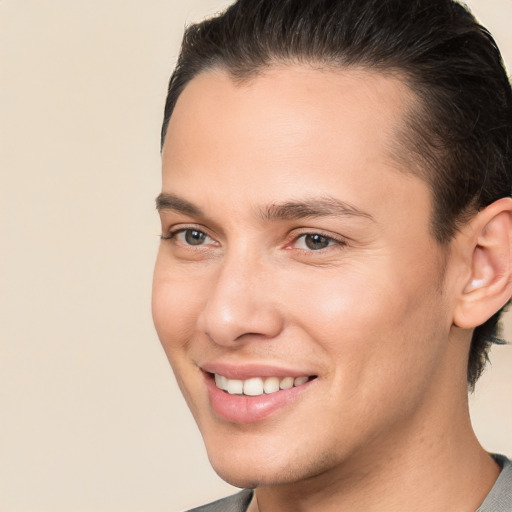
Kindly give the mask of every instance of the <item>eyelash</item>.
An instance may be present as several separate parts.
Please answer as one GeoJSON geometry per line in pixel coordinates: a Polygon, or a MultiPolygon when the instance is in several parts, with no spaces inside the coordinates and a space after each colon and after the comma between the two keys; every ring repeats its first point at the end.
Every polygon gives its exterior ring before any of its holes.
{"type": "MultiPolygon", "coordinates": [[[[326,247],[318,249],[311,249],[295,248],[297,250],[307,254],[320,253],[333,246],[343,247],[347,245],[346,239],[340,238],[325,234],[319,231],[312,231],[310,232],[303,232],[295,236],[291,241],[285,244],[285,249],[295,249],[290,245],[295,244],[300,240],[304,239],[308,236],[318,236],[326,240],[328,244],[326,247]]],[[[190,227],[183,227],[171,231],[166,235],[161,235],[161,240],[174,240],[178,235],[182,233],[186,234],[188,232],[197,232],[213,240],[214,239],[203,230],[190,227]]],[[[205,244],[197,244],[197,247],[192,244],[185,244],[186,247],[195,247],[200,248],[205,244]]]]}
{"type": "Polygon", "coordinates": [[[320,237],[325,240],[328,244],[327,246],[319,249],[303,248],[294,247],[294,249],[299,250],[307,254],[315,253],[319,253],[324,251],[335,246],[342,247],[347,246],[346,240],[316,231],[310,232],[304,232],[294,237],[291,243],[296,245],[302,238],[307,246],[307,244],[305,241],[308,236],[316,236],[320,237]]]}
{"type": "MultiPolygon", "coordinates": [[[[192,227],[184,227],[173,230],[170,230],[167,235],[161,235],[161,240],[171,240],[175,239],[178,235],[182,233],[186,234],[188,232],[196,232],[204,235],[209,238],[213,238],[204,231],[203,230],[192,227]]],[[[189,246],[193,247],[193,244],[186,244],[189,246]]],[[[200,245],[199,243],[198,246],[200,245]]]]}

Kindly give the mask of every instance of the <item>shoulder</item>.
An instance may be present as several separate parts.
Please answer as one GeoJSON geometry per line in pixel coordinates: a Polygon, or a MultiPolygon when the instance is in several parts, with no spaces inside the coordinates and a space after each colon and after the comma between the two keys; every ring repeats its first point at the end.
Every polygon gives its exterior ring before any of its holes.
{"type": "Polygon", "coordinates": [[[252,498],[253,492],[251,489],[246,489],[236,494],[197,508],[187,511],[190,512],[245,512],[252,498]]]}
{"type": "Polygon", "coordinates": [[[493,455],[493,457],[502,468],[501,472],[490,492],[480,507],[478,508],[477,512],[512,512],[512,462],[504,456],[498,455],[493,455]]]}

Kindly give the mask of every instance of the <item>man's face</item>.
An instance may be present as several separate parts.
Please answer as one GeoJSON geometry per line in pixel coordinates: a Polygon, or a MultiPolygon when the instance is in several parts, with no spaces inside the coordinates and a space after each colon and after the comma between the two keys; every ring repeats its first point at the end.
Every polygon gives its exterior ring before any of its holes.
{"type": "Polygon", "coordinates": [[[182,391],[202,433],[212,465],[223,478],[240,487],[299,481],[359,461],[369,462],[374,454],[389,452],[415,435],[426,435],[442,409],[451,372],[460,373],[447,341],[452,323],[450,302],[441,290],[451,267],[444,251],[434,241],[429,230],[432,207],[430,193],[425,183],[396,164],[390,154],[410,92],[399,80],[364,71],[321,71],[303,67],[284,67],[271,70],[243,84],[236,84],[223,71],[210,71],[195,78],[181,94],[171,119],[163,152],[163,182],[160,209],[163,237],[154,274],[153,310],[155,325],[182,391]]]}

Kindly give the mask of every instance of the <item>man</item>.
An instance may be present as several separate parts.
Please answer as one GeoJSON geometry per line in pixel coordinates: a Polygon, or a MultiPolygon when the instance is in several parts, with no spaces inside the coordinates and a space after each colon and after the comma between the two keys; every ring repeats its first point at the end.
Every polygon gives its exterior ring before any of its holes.
{"type": "Polygon", "coordinates": [[[512,294],[512,92],[494,40],[461,5],[447,0],[240,0],[220,16],[188,28],[169,88],[162,134],[163,182],[157,205],[162,220],[162,241],[155,269],[153,301],[154,323],[183,393],[201,431],[212,466],[225,481],[248,490],[197,510],[209,511],[497,511],[512,511],[512,466],[505,457],[487,455],[472,432],[466,394],[480,375],[490,343],[495,340],[498,316],[512,294]]]}

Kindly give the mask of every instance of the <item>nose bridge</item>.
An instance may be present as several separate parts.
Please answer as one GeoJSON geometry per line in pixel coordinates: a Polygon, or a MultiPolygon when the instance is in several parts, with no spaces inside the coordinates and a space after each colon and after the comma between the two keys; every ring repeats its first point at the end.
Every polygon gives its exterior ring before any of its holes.
{"type": "Polygon", "coordinates": [[[230,251],[226,254],[210,289],[208,298],[199,317],[199,328],[211,338],[215,343],[224,345],[239,344],[250,335],[268,338],[276,336],[282,328],[282,321],[279,309],[275,303],[270,282],[271,273],[259,254],[243,248],[238,248],[230,251]]]}

